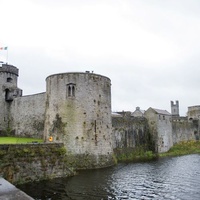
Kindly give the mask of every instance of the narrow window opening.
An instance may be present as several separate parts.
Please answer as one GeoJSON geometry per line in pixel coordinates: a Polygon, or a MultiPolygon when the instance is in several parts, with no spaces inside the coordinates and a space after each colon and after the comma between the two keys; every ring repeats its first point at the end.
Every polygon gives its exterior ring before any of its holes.
{"type": "Polygon", "coordinates": [[[13,99],[11,92],[10,93],[9,89],[6,89],[5,92],[5,100],[8,101],[12,101],[13,99]]]}
{"type": "Polygon", "coordinates": [[[12,78],[8,77],[10,78],[7,78],[7,82],[12,82],[12,78]]]}
{"type": "Polygon", "coordinates": [[[68,84],[67,85],[67,97],[74,97],[75,95],[75,84],[71,83],[70,83],[68,84]]]}
{"type": "Polygon", "coordinates": [[[71,96],[71,86],[68,86],[68,96],[71,96]]]}
{"type": "Polygon", "coordinates": [[[72,96],[75,96],[75,88],[76,87],[72,86],[72,96]]]}

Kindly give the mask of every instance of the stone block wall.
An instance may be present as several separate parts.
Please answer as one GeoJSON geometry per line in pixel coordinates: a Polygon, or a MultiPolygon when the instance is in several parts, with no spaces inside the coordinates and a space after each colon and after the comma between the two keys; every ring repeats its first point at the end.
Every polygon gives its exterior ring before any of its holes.
{"type": "Polygon", "coordinates": [[[187,111],[188,119],[191,120],[199,120],[200,118],[200,106],[198,105],[196,106],[192,106],[188,107],[188,113],[187,111]]]}
{"type": "Polygon", "coordinates": [[[161,153],[163,152],[167,152],[173,145],[172,131],[171,116],[165,116],[165,119],[159,119],[157,122],[157,129],[158,133],[157,138],[157,152],[161,153]]]}
{"type": "Polygon", "coordinates": [[[172,130],[173,144],[179,143],[179,142],[183,141],[194,140],[198,139],[198,135],[197,135],[199,131],[198,130],[198,125],[199,127],[198,121],[196,124],[195,121],[188,121],[186,117],[186,119],[177,118],[172,120],[172,130]]]}
{"type": "Polygon", "coordinates": [[[114,149],[119,148],[123,149],[134,148],[143,146],[146,150],[150,148],[149,145],[151,145],[149,139],[150,141],[149,135],[150,137],[148,125],[146,118],[142,117],[140,118],[136,118],[129,116],[128,117],[124,116],[125,117],[112,117],[112,124],[113,128],[112,135],[112,144],[114,149]]]}
{"type": "Polygon", "coordinates": [[[45,111],[45,93],[41,93],[39,94],[31,95],[15,98],[12,103],[10,111],[11,111],[9,120],[10,120],[9,124],[10,128],[14,131],[15,135],[25,137],[43,138],[44,129],[45,111]]]}
{"type": "Polygon", "coordinates": [[[158,109],[149,108],[145,113],[145,117],[147,118],[150,130],[151,136],[152,134],[154,145],[155,143],[155,152],[161,153],[166,152],[171,148],[173,144],[172,137],[172,132],[171,115],[167,111],[158,109]]]}
{"type": "Polygon", "coordinates": [[[71,73],[55,74],[47,77],[46,81],[47,85],[46,96],[45,130],[44,132],[45,142],[49,137],[53,137],[53,142],[63,142],[70,155],[71,153],[72,161],[73,159],[80,156],[83,166],[81,167],[81,162],[77,165],[81,168],[91,168],[91,166],[96,168],[101,167],[103,162],[105,167],[114,164],[111,134],[112,130],[111,117],[111,82],[109,78],[96,74],[87,72],[89,73],[71,73]],[[85,160],[90,160],[90,163],[85,164],[85,160]]]}
{"type": "Polygon", "coordinates": [[[74,172],[69,168],[67,164],[66,151],[63,144],[55,143],[53,144],[32,144],[10,145],[0,145],[0,175],[12,183],[18,184],[26,182],[44,180],[42,179],[47,179],[60,177],[64,177],[68,176],[73,175],[74,172]]]}
{"type": "Polygon", "coordinates": [[[15,67],[11,65],[3,64],[1,68],[0,66],[0,103],[0,134],[5,134],[7,127],[8,129],[9,124],[8,119],[9,119],[10,107],[11,101],[14,97],[19,96],[21,96],[22,91],[17,87],[18,71],[19,70],[15,67]]]}

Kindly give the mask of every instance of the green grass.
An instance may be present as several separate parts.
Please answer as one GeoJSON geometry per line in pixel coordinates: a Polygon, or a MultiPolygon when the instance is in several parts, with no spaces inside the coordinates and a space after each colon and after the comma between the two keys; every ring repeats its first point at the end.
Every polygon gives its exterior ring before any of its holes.
{"type": "Polygon", "coordinates": [[[139,149],[135,149],[135,150],[117,155],[117,161],[122,162],[127,162],[134,161],[132,162],[143,161],[147,161],[157,159],[157,154],[155,154],[151,151],[146,151],[142,148],[137,148],[139,149]]]}
{"type": "Polygon", "coordinates": [[[28,138],[11,137],[0,137],[0,144],[19,144],[30,143],[35,142],[42,143],[43,141],[42,139],[28,138]]]}
{"type": "Polygon", "coordinates": [[[131,161],[146,161],[156,159],[160,157],[174,156],[178,156],[192,154],[200,154],[200,141],[196,141],[193,140],[189,141],[184,141],[174,145],[168,152],[156,154],[151,151],[145,151],[147,152],[140,150],[141,151],[136,151],[125,153],[120,154],[117,156],[117,160],[120,162],[131,161]]]}
{"type": "Polygon", "coordinates": [[[129,154],[123,154],[121,155],[117,158],[119,162],[125,162],[136,161],[134,162],[146,161],[153,160],[157,158],[157,154],[153,154],[153,152],[152,151],[149,151],[145,152],[143,154],[137,155],[135,153],[129,154]]]}
{"type": "Polygon", "coordinates": [[[177,144],[176,144],[171,148],[170,149],[168,152],[159,154],[160,157],[169,156],[178,156],[182,155],[193,154],[200,153],[200,141],[184,141],[182,142],[181,142],[177,144]]]}

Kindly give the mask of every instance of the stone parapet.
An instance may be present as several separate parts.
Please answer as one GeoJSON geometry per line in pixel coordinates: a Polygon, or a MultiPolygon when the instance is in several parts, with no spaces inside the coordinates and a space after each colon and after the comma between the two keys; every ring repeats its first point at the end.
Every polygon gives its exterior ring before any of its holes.
{"type": "Polygon", "coordinates": [[[6,64],[2,64],[2,67],[0,67],[0,72],[5,72],[14,74],[18,76],[19,72],[18,68],[14,67],[16,66],[6,64]]]}

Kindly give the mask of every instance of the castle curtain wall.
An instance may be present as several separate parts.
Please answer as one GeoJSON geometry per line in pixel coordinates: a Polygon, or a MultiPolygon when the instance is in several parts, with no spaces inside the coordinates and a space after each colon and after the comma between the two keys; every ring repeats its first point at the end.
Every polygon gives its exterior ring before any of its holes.
{"type": "Polygon", "coordinates": [[[173,144],[175,144],[184,141],[195,140],[199,138],[199,121],[188,121],[186,117],[185,119],[178,118],[174,119],[172,119],[172,128],[173,144]]]}
{"type": "Polygon", "coordinates": [[[14,99],[11,105],[10,122],[10,126],[15,133],[15,135],[22,136],[41,138],[43,137],[44,129],[45,108],[45,93],[41,93],[39,94],[31,95],[20,97],[14,99]]]}
{"type": "Polygon", "coordinates": [[[146,118],[135,118],[130,116],[128,117],[112,117],[112,128],[113,126],[112,135],[113,149],[118,148],[126,149],[127,148],[134,148],[144,146],[148,146],[149,139],[149,135],[148,124],[146,118]]]}

